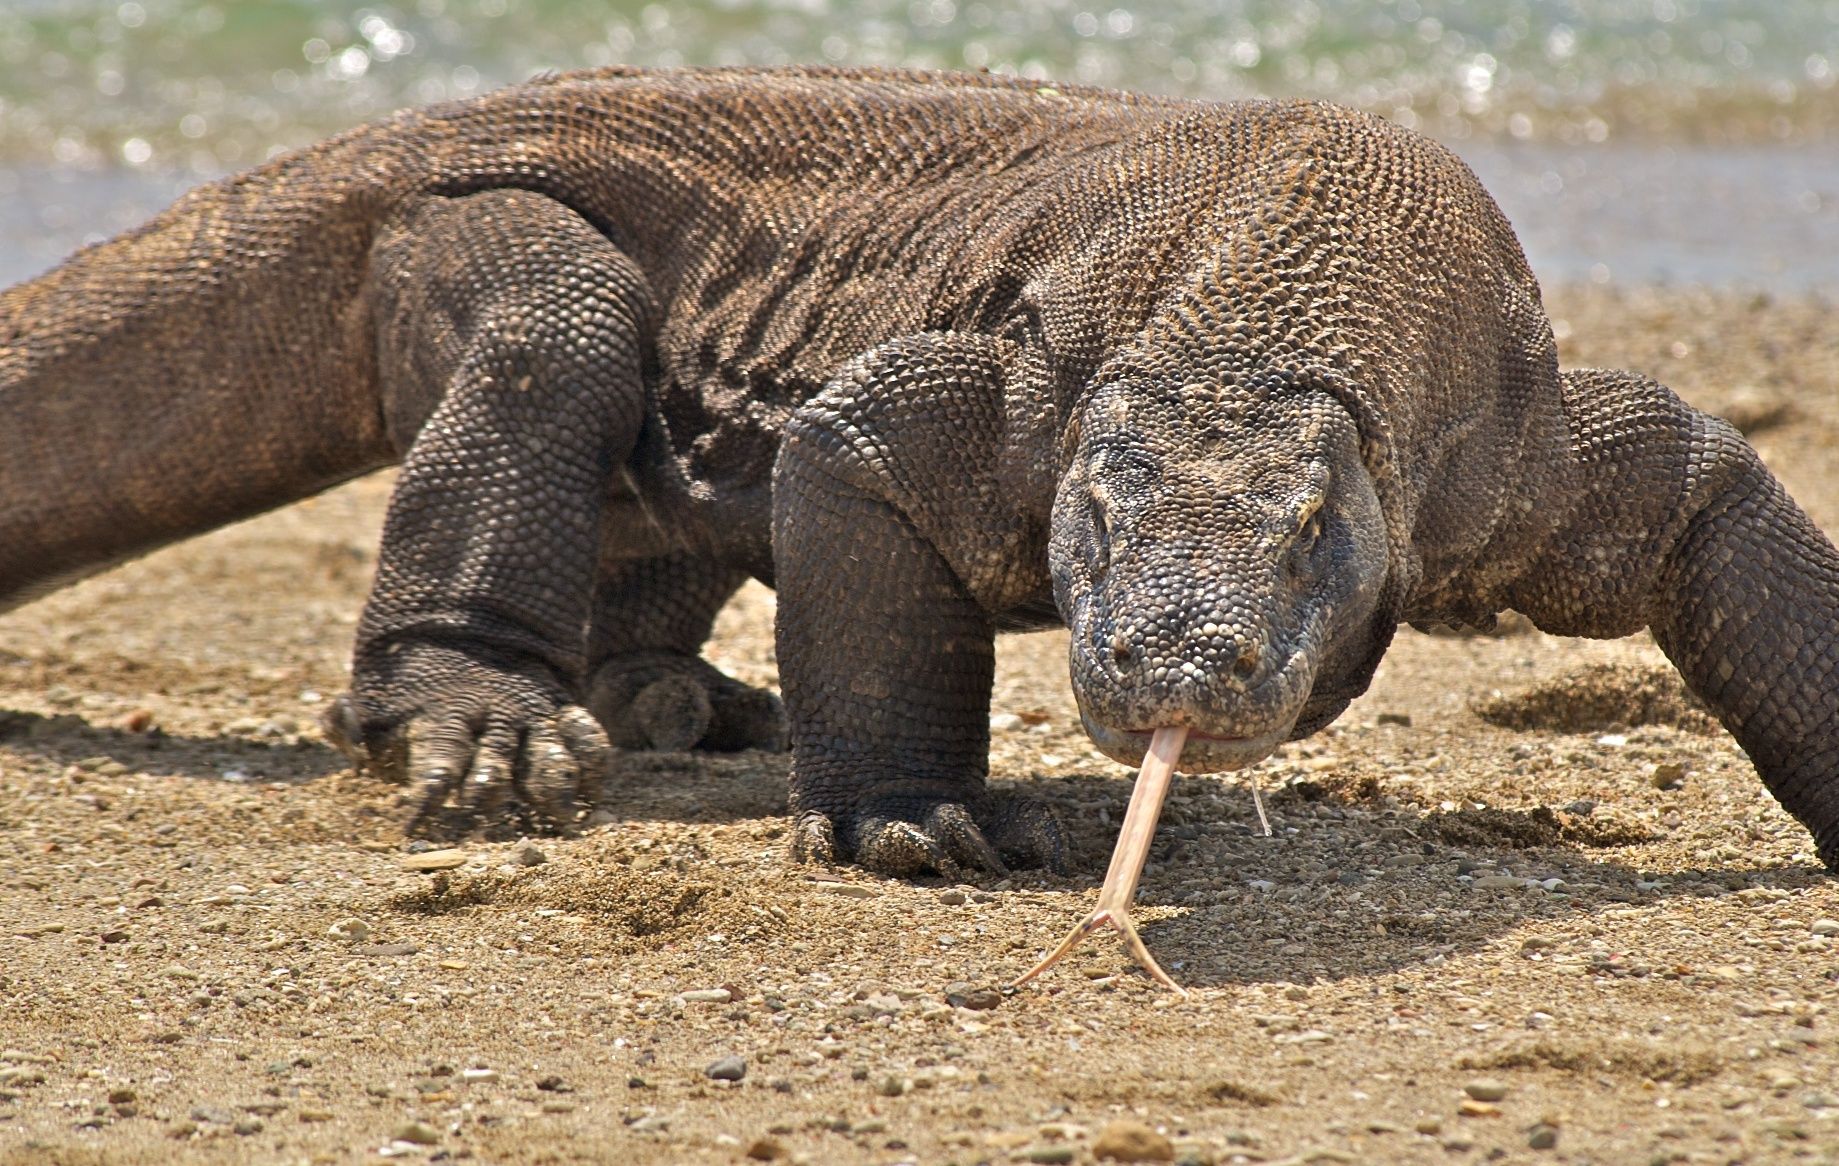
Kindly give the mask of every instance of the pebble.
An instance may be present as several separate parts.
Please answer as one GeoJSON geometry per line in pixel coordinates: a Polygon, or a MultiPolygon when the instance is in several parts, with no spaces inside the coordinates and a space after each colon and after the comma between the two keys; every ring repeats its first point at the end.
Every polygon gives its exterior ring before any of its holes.
{"type": "Polygon", "coordinates": [[[1656,789],[1667,790],[1679,788],[1684,782],[1686,771],[1682,764],[1668,762],[1654,765],[1650,774],[1650,781],[1656,789]]]}
{"type": "Polygon", "coordinates": [[[944,991],[946,1002],[954,1007],[976,1010],[990,1010],[999,1006],[1002,1001],[1001,993],[996,989],[988,987],[979,987],[965,981],[954,981],[946,985],[944,991]]]}
{"type": "Polygon", "coordinates": [[[537,846],[531,843],[524,843],[513,852],[512,860],[515,864],[527,867],[542,865],[549,861],[546,854],[537,846]]]}
{"type": "Polygon", "coordinates": [[[783,1143],[770,1136],[762,1136],[753,1140],[746,1148],[745,1156],[750,1159],[760,1161],[773,1161],[786,1156],[786,1149],[783,1143]]]}
{"type": "Polygon", "coordinates": [[[945,890],[938,895],[938,901],[942,904],[950,906],[963,905],[967,900],[966,894],[958,890],[945,890]]]}
{"type": "Polygon", "coordinates": [[[1547,1150],[1555,1148],[1558,1141],[1558,1129],[1551,1124],[1542,1122],[1535,1125],[1528,1131],[1528,1144],[1530,1148],[1537,1150],[1547,1150]]]}
{"type": "Polygon", "coordinates": [[[1069,1164],[1076,1160],[1076,1152],[1073,1146],[1061,1144],[1042,1144],[1029,1147],[1022,1151],[1023,1160],[1030,1163],[1053,1164],[1069,1164]]]}
{"type": "Polygon", "coordinates": [[[1492,874],[1488,875],[1474,876],[1472,884],[1475,889],[1514,889],[1526,887],[1527,880],[1516,876],[1492,874]]]}
{"type": "Polygon", "coordinates": [[[1839,920],[1827,918],[1820,918],[1811,923],[1810,930],[1813,935],[1826,937],[1839,936],[1839,920]]]}
{"type": "Polygon", "coordinates": [[[233,1132],[239,1135],[248,1136],[261,1132],[265,1127],[265,1123],[258,1117],[245,1117],[236,1120],[232,1126],[233,1132]]]}
{"type": "Polygon", "coordinates": [[[360,943],[369,937],[371,927],[363,920],[353,917],[334,923],[326,933],[332,938],[353,944],[360,943]]]}
{"type": "Polygon", "coordinates": [[[393,1140],[425,1146],[438,1144],[440,1138],[439,1132],[431,1126],[422,1122],[409,1122],[397,1128],[393,1135],[393,1140]]]}
{"type": "Polygon", "coordinates": [[[1139,1162],[1171,1162],[1175,1159],[1173,1145],[1168,1139],[1143,1123],[1129,1120],[1117,1120],[1101,1129],[1092,1144],[1092,1152],[1095,1159],[1130,1163],[1139,1162]]]}
{"type": "Polygon", "coordinates": [[[1464,1099],[1459,1105],[1457,1111],[1460,1116],[1467,1117],[1492,1117],[1499,1116],[1502,1111],[1498,1105],[1473,1099],[1464,1099]]]}
{"type": "Polygon", "coordinates": [[[1504,1082],[1491,1078],[1477,1078],[1466,1083],[1462,1088],[1469,1097],[1478,1101],[1493,1102],[1502,1100],[1508,1094],[1509,1088],[1504,1082]]]}
{"type": "Polygon", "coordinates": [[[859,899],[868,899],[877,897],[880,893],[874,888],[863,884],[838,882],[840,883],[822,883],[818,885],[829,892],[843,897],[859,899]]]}
{"type": "Polygon", "coordinates": [[[686,1003],[730,1003],[733,999],[733,993],[727,988],[693,989],[680,994],[679,998],[686,1003]]]}
{"type": "Polygon", "coordinates": [[[710,1079],[738,1082],[745,1078],[747,1068],[745,1060],[738,1056],[728,1056],[719,1059],[708,1065],[704,1072],[710,1079]]]}
{"type": "Polygon", "coordinates": [[[990,728],[995,732],[1019,730],[1025,724],[1019,715],[1011,713],[991,714],[989,720],[990,728]]]}
{"type": "Polygon", "coordinates": [[[454,869],[463,865],[468,857],[466,850],[455,848],[429,850],[406,855],[402,858],[402,866],[407,870],[426,873],[454,869]]]}

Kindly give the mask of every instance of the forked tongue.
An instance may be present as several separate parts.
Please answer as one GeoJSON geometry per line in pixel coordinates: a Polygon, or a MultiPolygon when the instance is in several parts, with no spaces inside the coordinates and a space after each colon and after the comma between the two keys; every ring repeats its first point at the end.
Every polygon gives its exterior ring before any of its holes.
{"type": "Polygon", "coordinates": [[[1014,982],[1014,987],[1029,981],[1059,961],[1088,936],[1109,925],[1119,931],[1135,960],[1156,980],[1183,996],[1187,994],[1157,963],[1141,939],[1129,914],[1159,817],[1188,733],[1186,726],[1155,730],[1132,793],[1121,830],[1095,909],[1052,952],[1014,982]]]}

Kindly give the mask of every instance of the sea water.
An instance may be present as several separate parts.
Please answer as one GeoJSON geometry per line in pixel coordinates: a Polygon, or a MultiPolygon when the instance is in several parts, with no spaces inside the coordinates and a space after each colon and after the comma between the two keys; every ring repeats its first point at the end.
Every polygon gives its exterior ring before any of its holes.
{"type": "Polygon", "coordinates": [[[74,247],[135,224],[188,186],[404,106],[466,96],[546,70],[608,64],[886,64],[979,69],[1217,99],[1263,95],[1325,98],[1360,106],[1444,140],[1473,165],[1518,227],[1536,271],[1548,282],[1694,282],[1785,290],[1839,290],[1839,0],[1163,0],[1118,4],[1077,0],[703,0],[643,4],[586,0],[405,0],[399,3],[290,0],[0,0],[0,285],[45,269],[74,247]]]}

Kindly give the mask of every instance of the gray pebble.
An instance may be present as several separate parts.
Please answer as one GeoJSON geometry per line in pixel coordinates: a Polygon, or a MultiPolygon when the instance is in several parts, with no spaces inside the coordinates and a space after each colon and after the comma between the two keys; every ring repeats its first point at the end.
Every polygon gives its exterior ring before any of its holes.
{"type": "Polygon", "coordinates": [[[1506,1096],[1509,1090],[1505,1083],[1493,1078],[1479,1078],[1470,1081],[1463,1086],[1464,1092],[1474,1100],[1486,1102],[1498,1102],[1506,1096]]]}
{"type": "Polygon", "coordinates": [[[965,981],[956,981],[946,985],[944,991],[946,1002],[952,1006],[972,1010],[990,1010],[999,1006],[1002,1000],[1001,994],[997,989],[977,986],[965,981]]]}
{"type": "Polygon", "coordinates": [[[528,867],[532,867],[544,864],[549,860],[546,855],[537,845],[530,843],[524,843],[513,852],[512,860],[515,864],[528,867]]]}
{"type": "Polygon", "coordinates": [[[715,1061],[705,1068],[705,1075],[714,1080],[741,1081],[745,1077],[747,1069],[745,1060],[738,1056],[726,1056],[715,1061]]]}
{"type": "Polygon", "coordinates": [[[1558,1129],[1550,1124],[1542,1122],[1535,1125],[1529,1130],[1528,1139],[1529,1147],[1536,1150],[1547,1150],[1555,1148],[1558,1141],[1558,1129]]]}
{"type": "Polygon", "coordinates": [[[1810,927],[1811,933],[1816,936],[1839,936],[1839,920],[1823,918],[1814,921],[1810,927]]]}

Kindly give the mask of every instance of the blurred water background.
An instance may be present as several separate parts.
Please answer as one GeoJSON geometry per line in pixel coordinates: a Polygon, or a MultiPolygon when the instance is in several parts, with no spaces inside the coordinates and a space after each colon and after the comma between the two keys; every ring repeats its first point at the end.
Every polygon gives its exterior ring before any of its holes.
{"type": "Polygon", "coordinates": [[[818,62],[976,68],[1218,99],[1258,95],[1323,97],[1369,109],[1446,141],[1472,163],[1514,221],[1542,278],[1558,281],[1709,283],[1770,289],[1839,291],[1839,0],[1141,0],[1116,6],[1101,0],[689,0],[669,4],[595,0],[0,0],[0,285],[37,273],[78,245],[137,223],[188,186],[397,108],[480,92],[542,70],[606,64],[768,64],[818,62]]]}

